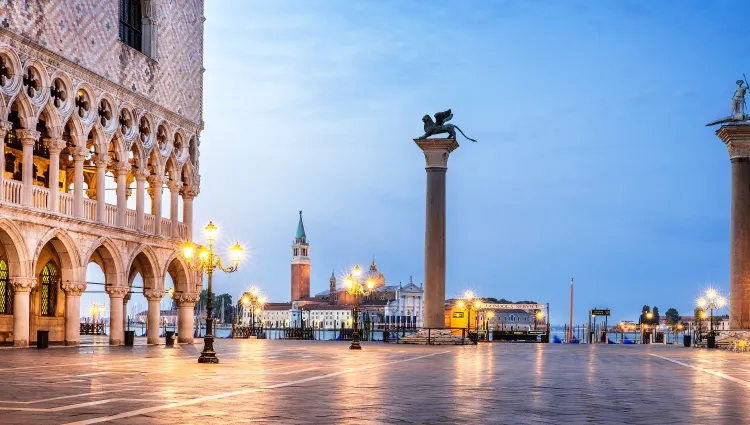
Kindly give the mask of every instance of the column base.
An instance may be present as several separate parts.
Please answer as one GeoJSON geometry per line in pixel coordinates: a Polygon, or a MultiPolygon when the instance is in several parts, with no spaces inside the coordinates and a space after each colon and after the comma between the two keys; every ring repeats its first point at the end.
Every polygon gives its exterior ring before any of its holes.
{"type": "Polygon", "coordinates": [[[179,337],[178,335],[177,341],[178,343],[185,344],[193,344],[194,342],[194,338],[190,337],[179,337]]]}
{"type": "Polygon", "coordinates": [[[110,338],[110,344],[111,346],[115,346],[124,345],[124,340],[120,339],[116,339],[110,338]]]}
{"type": "Polygon", "coordinates": [[[14,347],[28,347],[29,345],[29,341],[27,340],[14,340],[14,347]]]}
{"type": "Polygon", "coordinates": [[[80,346],[80,341],[67,341],[67,339],[64,343],[65,346],[80,346]]]}
{"type": "Polygon", "coordinates": [[[153,338],[155,337],[147,337],[147,344],[151,344],[156,345],[160,344],[160,339],[159,337],[153,338]]]}

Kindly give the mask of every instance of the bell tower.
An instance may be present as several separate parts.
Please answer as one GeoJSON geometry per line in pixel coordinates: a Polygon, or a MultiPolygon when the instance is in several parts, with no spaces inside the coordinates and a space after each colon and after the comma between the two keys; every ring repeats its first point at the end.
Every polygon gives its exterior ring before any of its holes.
{"type": "Polygon", "coordinates": [[[332,305],[334,304],[334,299],[336,292],[336,279],[333,271],[332,274],[329,280],[330,285],[329,288],[329,304],[332,305]]]}
{"type": "Polygon", "coordinates": [[[296,301],[310,296],[310,270],[309,247],[306,236],[302,218],[302,211],[299,211],[299,220],[296,235],[292,246],[291,277],[291,301],[296,301]]]}

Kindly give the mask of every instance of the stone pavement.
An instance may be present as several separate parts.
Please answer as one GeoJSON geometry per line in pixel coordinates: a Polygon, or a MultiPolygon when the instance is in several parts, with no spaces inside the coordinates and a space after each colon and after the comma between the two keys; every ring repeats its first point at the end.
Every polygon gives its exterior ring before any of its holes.
{"type": "Polygon", "coordinates": [[[21,349],[0,351],[0,424],[114,423],[119,424],[234,424],[257,423],[304,424],[412,424],[416,423],[567,424],[597,423],[662,424],[750,423],[750,354],[710,351],[658,345],[653,346],[528,344],[481,344],[477,346],[423,346],[364,343],[362,351],[351,351],[342,342],[243,340],[216,340],[216,348],[222,363],[216,366],[196,363],[201,345],[164,346],[52,348],[47,350],[21,349]]]}

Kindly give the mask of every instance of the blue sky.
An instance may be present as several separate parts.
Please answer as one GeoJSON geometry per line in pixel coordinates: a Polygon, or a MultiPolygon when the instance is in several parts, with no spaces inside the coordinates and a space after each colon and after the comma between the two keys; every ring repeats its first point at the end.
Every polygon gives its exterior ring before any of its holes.
{"type": "Polygon", "coordinates": [[[196,203],[196,229],[212,219],[222,227],[222,247],[239,238],[252,252],[238,273],[216,278],[216,291],[236,294],[255,283],[274,301],[289,300],[289,263],[298,210],[302,209],[311,246],[313,293],[326,289],[332,269],[338,273],[375,256],[389,283],[423,280],[425,176],[423,155],[411,140],[422,134],[421,115],[453,108],[454,122],[479,144],[463,141],[448,163],[447,296],[474,289],[479,295],[550,302],[553,323],[567,322],[569,278],[576,279],[576,323],[584,323],[589,307],[611,307],[614,320],[636,318],[643,303],[690,314],[697,294],[711,284],[728,293],[730,162],[725,148],[706,123],[728,114],[734,81],[750,70],[750,32],[747,28],[747,3],[736,1],[633,2],[471,1],[235,1],[206,2],[204,120],[201,149],[202,188],[196,203]]]}

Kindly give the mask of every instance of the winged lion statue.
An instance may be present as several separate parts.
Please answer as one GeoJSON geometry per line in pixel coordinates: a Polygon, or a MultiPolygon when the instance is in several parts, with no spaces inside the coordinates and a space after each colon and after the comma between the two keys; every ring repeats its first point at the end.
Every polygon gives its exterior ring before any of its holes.
{"type": "Polygon", "coordinates": [[[450,108],[446,111],[440,112],[434,114],[435,119],[434,122],[430,115],[424,115],[422,119],[425,133],[420,139],[426,139],[431,136],[440,134],[447,133],[449,139],[456,139],[456,134],[455,130],[457,130],[467,139],[473,142],[477,142],[476,140],[468,137],[463,132],[457,125],[446,123],[451,120],[453,116],[450,108]]]}

